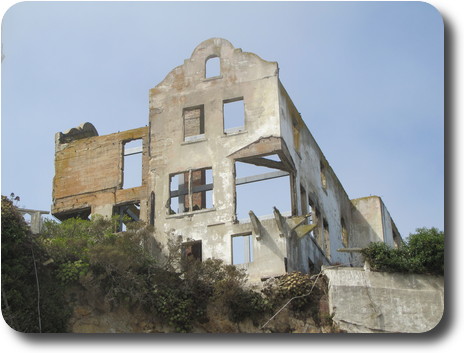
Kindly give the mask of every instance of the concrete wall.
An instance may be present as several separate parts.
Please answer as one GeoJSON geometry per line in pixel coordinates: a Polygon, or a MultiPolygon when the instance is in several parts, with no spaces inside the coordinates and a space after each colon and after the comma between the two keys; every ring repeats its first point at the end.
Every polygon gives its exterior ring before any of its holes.
{"type": "Polygon", "coordinates": [[[429,331],[439,324],[444,310],[444,277],[412,274],[385,273],[365,271],[361,268],[344,268],[328,268],[323,271],[329,281],[329,301],[330,311],[334,320],[344,331],[360,333],[381,332],[414,333],[421,333],[429,331]]]}
{"type": "MultiPolygon", "coordinates": [[[[150,156],[149,192],[153,191],[156,196],[155,211],[155,223],[156,235],[160,242],[166,244],[169,237],[181,235],[183,239],[202,240],[203,259],[210,257],[221,258],[227,263],[231,262],[231,235],[252,232],[251,223],[239,224],[235,217],[235,178],[234,153],[258,146],[259,153],[273,153],[280,131],[277,92],[277,63],[268,62],[251,53],[244,53],[223,39],[214,38],[200,44],[183,64],[171,71],[163,81],[150,91],[150,138],[152,142],[150,156]],[[212,208],[178,214],[169,214],[168,206],[170,195],[169,181],[170,175],[198,168],[212,168],[213,180],[213,204],[212,208]],[[223,102],[235,98],[243,98],[245,114],[245,125],[242,131],[230,134],[224,133],[223,102]],[[194,140],[184,141],[183,112],[185,108],[203,106],[205,133],[194,140]],[[220,57],[221,75],[205,78],[206,61],[213,56],[220,57]],[[272,143],[259,143],[268,138],[272,143]]],[[[251,274],[274,275],[284,272],[285,243],[274,230],[277,226],[267,221],[266,234],[261,241],[253,240],[255,261],[248,265],[251,274]],[[268,261],[274,257],[281,261],[268,261]]]]}

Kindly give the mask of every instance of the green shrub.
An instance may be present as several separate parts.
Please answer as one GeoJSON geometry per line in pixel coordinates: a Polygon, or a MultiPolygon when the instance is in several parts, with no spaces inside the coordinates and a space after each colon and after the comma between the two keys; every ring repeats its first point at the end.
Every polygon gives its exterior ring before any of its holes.
{"type": "Polygon", "coordinates": [[[22,332],[65,332],[70,313],[70,309],[64,301],[64,288],[56,277],[52,268],[43,264],[48,258],[47,254],[31,233],[23,218],[11,201],[2,195],[1,204],[1,231],[2,240],[1,244],[2,258],[1,274],[2,298],[1,308],[4,319],[13,329],[22,332]]]}
{"type": "Polygon", "coordinates": [[[417,273],[443,275],[444,273],[444,233],[435,228],[418,228],[415,233],[410,235],[407,243],[397,249],[393,249],[384,243],[375,242],[370,244],[367,248],[363,249],[362,253],[370,265],[373,270],[387,272],[417,273]]]}

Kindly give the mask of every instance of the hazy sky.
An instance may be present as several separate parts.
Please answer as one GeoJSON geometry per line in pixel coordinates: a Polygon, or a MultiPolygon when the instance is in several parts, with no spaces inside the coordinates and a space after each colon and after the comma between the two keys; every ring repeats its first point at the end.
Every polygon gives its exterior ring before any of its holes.
{"type": "Polygon", "coordinates": [[[183,63],[199,43],[211,37],[224,37],[236,47],[256,54],[266,60],[279,62],[281,80],[350,198],[377,195],[381,196],[404,237],[420,226],[444,228],[444,172],[443,23],[440,14],[431,6],[423,2],[287,3],[94,3],[20,3],[12,7],[3,18],[1,141],[2,152],[1,189],[3,196],[13,192],[21,197],[20,207],[50,210],[54,164],[54,134],[88,121],[92,123],[101,135],[148,125],[148,90],[158,84],[175,67],[183,63]]]}

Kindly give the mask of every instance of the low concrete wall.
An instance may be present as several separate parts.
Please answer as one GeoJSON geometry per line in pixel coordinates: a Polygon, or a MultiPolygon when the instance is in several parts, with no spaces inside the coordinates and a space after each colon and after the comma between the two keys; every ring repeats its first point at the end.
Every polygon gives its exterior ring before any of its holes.
{"type": "Polygon", "coordinates": [[[322,270],[328,279],[330,312],[333,316],[333,320],[337,323],[342,330],[354,333],[390,332],[417,333],[427,332],[435,327],[441,320],[444,309],[444,277],[413,274],[385,273],[365,271],[361,268],[341,268],[327,268],[322,270]]]}

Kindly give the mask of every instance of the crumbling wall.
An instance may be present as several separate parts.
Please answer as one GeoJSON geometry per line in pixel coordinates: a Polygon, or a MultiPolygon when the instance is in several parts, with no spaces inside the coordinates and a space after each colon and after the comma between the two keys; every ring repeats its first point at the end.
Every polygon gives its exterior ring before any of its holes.
{"type": "MultiPolygon", "coordinates": [[[[146,200],[147,151],[148,137],[146,127],[135,129],[103,136],[80,137],[63,139],[63,133],[57,133],[56,140],[55,163],[55,176],[53,182],[53,199],[52,214],[61,219],[74,214],[76,210],[89,209],[92,214],[97,213],[107,216],[111,216],[113,206],[122,203],[146,200]],[[140,187],[123,189],[123,163],[124,143],[141,138],[143,142],[142,160],[143,176],[140,187]]],[[[146,201],[144,206],[146,214],[146,201]]]]}

